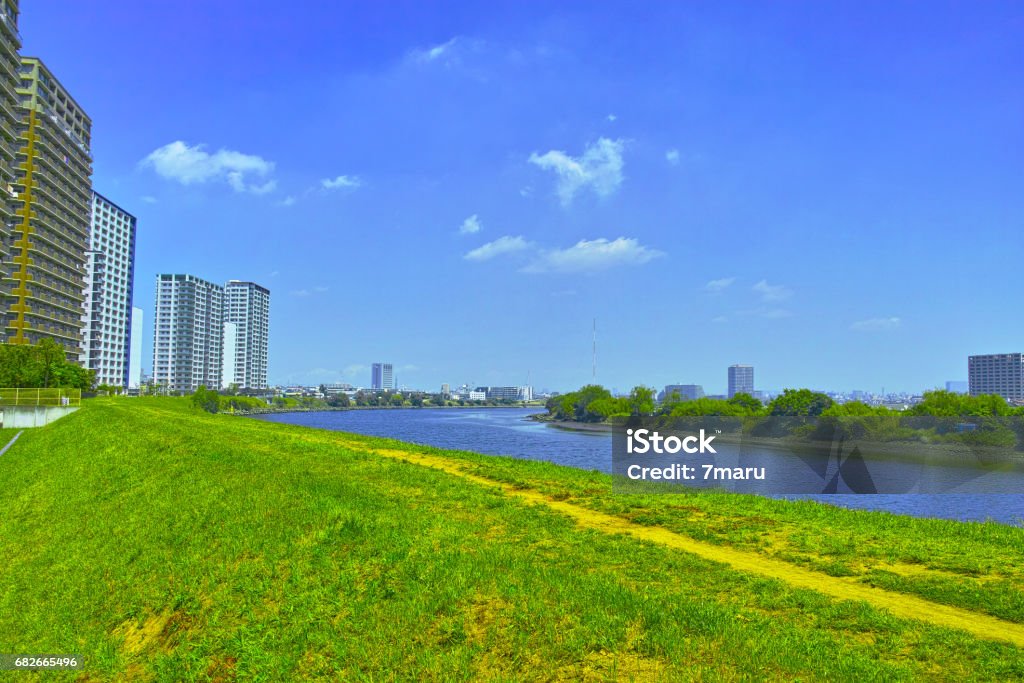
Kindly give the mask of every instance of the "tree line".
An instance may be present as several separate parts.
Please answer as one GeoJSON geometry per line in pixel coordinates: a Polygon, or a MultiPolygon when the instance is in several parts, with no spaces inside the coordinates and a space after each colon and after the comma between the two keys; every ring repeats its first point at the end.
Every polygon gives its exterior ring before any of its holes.
{"type": "Polygon", "coordinates": [[[88,391],[92,389],[95,382],[95,372],[68,360],[65,348],[53,340],[46,338],[35,344],[0,344],[0,388],[67,388],[88,391]]]}
{"type": "Polygon", "coordinates": [[[739,393],[728,399],[700,398],[692,400],[682,399],[677,391],[657,404],[653,387],[635,386],[628,396],[614,397],[609,390],[599,385],[586,385],[579,390],[549,398],[546,406],[550,418],[558,421],[603,422],[615,417],[636,415],[681,417],[698,416],[756,417],[761,416],[852,417],[884,416],[981,417],[1024,416],[1024,407],[1013,407],[998,395],[973,396],[941,390],[924,392],[922,401],[905,411],[897,411],[856,401],[839,404],[826,394],[808,389],[787,389],[766,404],[749,394],[739,393]]]}

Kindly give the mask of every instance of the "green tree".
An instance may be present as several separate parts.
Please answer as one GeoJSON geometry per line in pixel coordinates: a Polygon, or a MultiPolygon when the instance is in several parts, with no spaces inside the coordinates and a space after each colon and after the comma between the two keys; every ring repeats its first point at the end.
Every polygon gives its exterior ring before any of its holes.
{"type": "Polygon", "coordinates": [[[745,392],[738,392],[733,397],[728,399],[728,402],[741,408],[746,414],[755,415],[759,413],[763,407],[762,402],[758,399],[745,392]]]}
{"type": "Polygon", "coordinates": [[[655,397],[656,393],[655,389],[645,386],[639,385],[632,388],[629,398],[629,404],[632,414],[639,415],[650,415],[654,413],[655,409],[655,397]]]}
{"type": "Polygon", "coordinates": [[[332,395],[327,399],[327,404],[331,407],[349,407],[351,403],[350,397],[345,392],[339,392],[332,395]]]}
{"type": "Polygon", "coordinates": [[[724,400],[702,397],[697,399],[681,402],[672,409],[670,416],[677,417],[720,416],[741,416],[747,413],[741,405],[724,400]]]}
{"type": "Polygon", "coordinates": [[[683,402],[680,392],[676,390],[670,394],[665,396],[658,407],[658,413],[662,415],[669,415],[676,406],[683,402]]]}
{"type": "Polygon", "coordinates": [[[814,392],[808,389],[785,389],[782,394],[776,397],[768,406],[768,411],[771,415],[780,416],[817,416],[833,405],[833,400],[821,392],[814,392]]]}
{"type": "Polygon", "coordinates": [[[220,405],[220,397],[217,391],[213,390],[208,390],[204,385],[200,385],[191,397],[192,404],[196,407],[211,413],[218,413],[220,405]]]}
{"type": "Polygon", "coordinates": [[[95,372],[82,367],[75,362],[69,361],[65,348],[52,339],[43,339],[36,345],[20,344],[0,344],[0,386],[15,388],[73,388],[85,391],[91,390],[95,381],[95,372]]]}
{"type": "Polygon", "coordinates": [[[908,414],[944,417],[975,416],[1002,416],[1009,415],[1014,411],[1001,396],[995,395],[972,396],[940,390],[924,392],[922,402],[909,409],[908,414]]]}

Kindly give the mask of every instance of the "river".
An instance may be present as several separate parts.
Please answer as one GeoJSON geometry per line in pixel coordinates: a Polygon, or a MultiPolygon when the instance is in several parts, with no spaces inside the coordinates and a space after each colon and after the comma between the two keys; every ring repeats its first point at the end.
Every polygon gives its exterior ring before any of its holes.
{"type": "MultiPolygon", "coordinates": [[[[611,472],[611,434],[570,431],[529,420],[528,416],[537,412],[536,408],[427,409],[360,410],[269,414],[255,418],[276,422],[384,437],[442,448],[549,461],[573,467],[611,472]]],[[[970,521],[992,521],[1024,527],[1024,494],[962,493],[939,494],[789,495],[785,498],[809,498],[844,507],[887,511],[899,514],[970,521]]],[[[1024,491],[1024,474],[1016,473],[1021,479],[1019,490],[1024,491]]]]}

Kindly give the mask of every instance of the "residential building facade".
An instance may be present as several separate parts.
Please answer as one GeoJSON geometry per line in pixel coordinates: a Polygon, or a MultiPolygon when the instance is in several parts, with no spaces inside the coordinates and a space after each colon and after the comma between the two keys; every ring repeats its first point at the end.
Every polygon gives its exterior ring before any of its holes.
{"type": "Polygon", "coordinates": [[[99,194],[93,191],[89,243],[89,249],[86,253],[86,281],[81,365],[95,371],[97,384],[127,388],[130,382],[129,369],[130,363],[136,229],[137,218],[99,194]]]}
{"type": "Polygon", "coordinates": [[[533,399],[533,390],[531,386],[507,386],[503,387],[476,387],[476,393],[483,393],[488,400],[496,400],[529,401],[533,399]]]}
{"type": "Polygon", "coordinates": [[[129,389],[137,389],[141,386],[143,378],[142,367],[142,346],[144,323],[144,314],[141,308],[133,307],[132,312],[130,334],[129,373],[129,389]]]}
{"type": "Polygon", "coordinates": [[[393,365],[390,363],[373,363],[371,371],[371,389],[377,391],[394,389],[393,365]]]}
{"type": "Polygon", "coordinates": [[[0,268],[6,269],[9,265],[10,226],[13,219],[12,194],[16,168],[20,121],[19,96],[16,89],[20,84],[19,70],[21,66],[19,55],[21,41],[18,26],[19,5],[17,0],[0,0],[0,268]]]}
{"type": "Polygon", "coordinates": [[[268,289],[255,283],[232,280],[225,285],[224,312],[225,331],[224,360],[225,373],[222,380],[225,387],[235,384],[244,389],[265,390],[268,386],[269,317],[270,293],[268,289]],[[228,340],[229,326],[232,337],[228,340]]]}
{"type": "Polygon", "coordinates": [[[1001,396],[1008,401],[1015,402],[1024,401],[1024,353],[974,355],[968,357],[968,388],[971,396],[994,394],[1001,396]]]}
{"type": "Polygon", "coordinates": [[[224,326],[224,287],[188,274],[159,274],[156,279],[156,307],[154,319],[153,366],[152,379],[162,390],[174,393],[192,393],[199,387],[218,388],[222,385],[224,326]]]}
{"type": "Polygon", "coordinates": [[[39,59],[23,56],[19,65],[16,154],[11,203],[13,213],[9,252],[2,267],[3,340],[9,343],[34,343],[49,337],[66,347],[69,359],[78,360],[82,352],[86,252],[88,248],[91,207],[91,120],[39,59]]]}
{"type": "Polygon", "coordinates": [[[728,397],[732,398],[738,393],[745,393],[753,395],[754,389],[754,368],[750,365],[737,365],[728,366],[728,397]]]}

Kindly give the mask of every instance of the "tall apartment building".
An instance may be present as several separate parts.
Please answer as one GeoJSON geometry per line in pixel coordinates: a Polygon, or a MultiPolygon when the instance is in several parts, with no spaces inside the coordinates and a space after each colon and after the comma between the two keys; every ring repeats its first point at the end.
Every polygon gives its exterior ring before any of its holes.
{"type": "Polygon", "coordinates": [[[13,208],[11,203],[18,148],[18,129],[21,121],[18,112],[19,97],[16,89],[20,83],[19,70],[21,66],[19,55],[21,41],[18,26],[18,0],[0,0],[0,268],[4,268],[9,262],[10,227],[13,217],[13,208]]]}
{"type": "Polygon", "coordinates": [[[225,387],[235,384],[246,389],[267,389],[269,326],[269,310],[270,294],[269,290],[255,283],[230,280],[225,287],[224,311],[224,370],[222,381],[225,387]]]}
{"type": "Polygon", "coordinates": [[[153,380],[165,390],[175,393],[192,393],[201,385],[213,389],[221,387],[224,325],[224,287],[187,274],[159,274],[156,280],[156,306],[154,326],[153,361],[153,380]]]}
{"type": "Polygon", "coordinates": [[[12,203],[13,217],[8,254],[2,268],[2,289],[3,340],[9,343],[35,343],[44,338],[52,338],[65,346],[69,359],[78,360],[82,351],[86,253],[88,246],[91,208],[91,120],[39,59],[22,57],[18,68],[17,141],[12,203]]]}
{"type": "Polygon", "coordinates": [[[86,253],[86,280],[83,348],[80,361],[83,366],[96,371],[96,383],[125,388],[129,385],[129,361],[131,353],[132,301],[134,274],[136,218],[100,194],[93,192],[91,227],[89,238],[89,249],[86,253]]]}
{"type": "Polygon", "coordinates": [[[968,356],[968,388],[971,396],[997,394],[1009,401],[1024,401],[1024,353],[1009,353],[968,356]]]}
{"type": "Polygon", "coordinates": [[[390,390],[394,389],[393,367],[391,363],[373,363],[371,374],[371,390],[390,390]]]}
{"type": "Polygon", "coordinates": [[[733,365],[728,367],[728,397],[732,398],[738,393],[745,393],[753,395],[754,391],[754,370],[753,366],[747,365],[733,365]]]}

